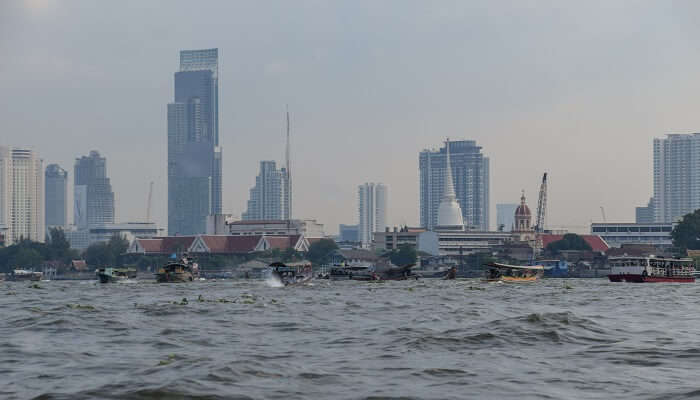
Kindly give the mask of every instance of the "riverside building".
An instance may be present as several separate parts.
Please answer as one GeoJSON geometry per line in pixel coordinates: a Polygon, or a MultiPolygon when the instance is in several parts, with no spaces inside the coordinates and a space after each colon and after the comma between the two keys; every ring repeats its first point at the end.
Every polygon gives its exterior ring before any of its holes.
{"type": "Polygon", "coordinates": [[[194,234],[206,232],[206,216],[221,213],[222,193],[222,150],[219,144],[218,87],[218,49],[180,51],[180,71],[175,73],[175,100],[167,106],[168,155],[167,165],[168,173],[168,230],[171,235],[180,234],[194,234]]]}

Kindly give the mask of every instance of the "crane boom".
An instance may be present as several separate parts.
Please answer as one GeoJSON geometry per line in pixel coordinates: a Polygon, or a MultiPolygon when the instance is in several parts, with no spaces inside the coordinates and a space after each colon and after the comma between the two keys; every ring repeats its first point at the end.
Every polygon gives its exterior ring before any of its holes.
{"type": "Polygon", "coordinates": [[[545,219],[546,215],[547,189],[547,173],[545,172],[543,176],[539,194],[536,219],[535,230],[536,232],[540,233],[544,232],[545,219]]]}

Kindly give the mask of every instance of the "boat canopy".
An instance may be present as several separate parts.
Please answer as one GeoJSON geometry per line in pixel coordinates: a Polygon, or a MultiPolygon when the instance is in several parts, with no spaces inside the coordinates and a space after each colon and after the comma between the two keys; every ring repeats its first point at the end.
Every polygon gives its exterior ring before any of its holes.
{"type": "Polygon", "coordinates": [[[522,266],[505,264],[497,263],[491,263],[487,264],[487,266],[495,268],[510,269],[515,269],[536,270],[544,270],[544,266],[540,265],[530,266],[522,266]]]}

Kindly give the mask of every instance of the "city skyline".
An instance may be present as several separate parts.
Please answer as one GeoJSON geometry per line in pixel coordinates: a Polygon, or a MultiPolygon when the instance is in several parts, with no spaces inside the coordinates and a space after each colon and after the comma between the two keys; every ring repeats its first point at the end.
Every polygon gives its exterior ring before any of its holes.
{"type": "MultiPolygon", "coordinates": [[[[96,148],[109,155],[121,220],[143,219],[150,180],[155,182],[153,212],[158,225],[166,227],[167,201],[164,140],[165,103],[172,98],[172,68],[179,49],[219,47],[221,54],[221,145],[227,149],[222,211],[239,215],[245,208],[247,182],[261,159],[272,159],[284,149],[273,140],[282,132],[284,104],[289,103],[295,114],[295,217],[316,217],[334,230],[338,223],[354,220],[354,205],[353,182],[374,178],[392,186],[391,225],[418,225],[419,217],[415,152],[449,138],[476,140],[492,158],[491,221],[495,221],[495,204],[516,200],[522,188],[533,199],[543,171],[550,171],[548,227],[564,227],[585,233],[591,220],[601,220],[600,207],[604,206],[609,220],[634,221],[634,206],[646,205],[652,190],[651,142],[668,133],[692,133],[700,126],[700,117],[695,117],[692,40],[694,7],[652,4],[647,9],[580,4],[550,12],[545,7],[519,8],[519,20],[513,21],[498,6],[445,5],[430,14],[420,4],[406,7],[407,20],[391,19],[392,3],[372,6],[372,13],[358,7],[331,5],[323,9],[288,7],[273,11],[279,23],[271,26],[265,6],[241,8],[221,3],[219,14],[193,17],[200,30],[164,35],[172,23],[147,20],[156,10],[144,9],[136,17],[111,4],[99,15],[78,4],[46,3],[42,8],[24,3],[2,2],[0,16],[3,28],[24,32],[11,41],[1,34],[0,47],[13,56],[5,63],[0,85],[9,100],[0,114],[11,134],[4,145],[34,148],[49,163],[69,165],[75,156],[96,148]],[[358,24],[349,33],[322,22],[346,13],[358,24]],[[629,35],[640,21],[659,21],[659,31],[629,35]],[[101,42],[94,57],[86,58],[73,43],[95,44],[101,42]],[[93,18],[101,22],[78,33],[66,28],[93,18]],[[67,95],[86,106],[79,114],[68,102],[56,101],[67,95]],[[390,18],[387,30],[382,30],[371,14],[390,18]],[[255,26],[253,46],[238,38],[255,26]],[[458,32],[468,24],[474,33],[466,42],[458,32]],[[128,44],[122,40],[124,19],[131,26],[128,44]],[[344,57],[331,61],[345,52],[356,64],[343,68],[344,57]],[[568,40],[558,39],[562,21],[566,21],[568,40]],[[31,94],[33,112],[26,116],[27,94],[31,94]],[[687,63],[672,63],[680,54],[691,58],[687,63]],[[353,46],[357,37],[368,39],[364,47],[353,46]],[[617,164],[619,149],[624,149],[626,162],[617,164]],[[340,163],[332,148],[343,147],[340,163]],[[394,42],[400,36],[414,48],[394,42]],[[298,40],[284,35],[298,29],[298,40]],[[613,51],[624,44],[624,58],[613,51]],[[331,43],[317,40],[322,31],[331,43]],[[312,193],[324,193],[322,202],[312,193]],[[491,27],[479,22],[488,17],[491,27]],[[21,45],[34,51],[21,53],[21,45]],[[419,77],[407,86],[408,77],[419,77]],[[442,59],[438,66],[428,60],[442,59]]],[[[180,4],[157,8],[177,21],[193,15],[191,6],[180,4]]]]}

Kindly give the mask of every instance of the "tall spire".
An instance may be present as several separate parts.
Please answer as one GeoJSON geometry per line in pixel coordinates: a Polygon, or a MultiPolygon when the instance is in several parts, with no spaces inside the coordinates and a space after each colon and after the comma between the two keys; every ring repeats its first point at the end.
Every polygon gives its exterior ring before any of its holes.
{"type": "Polygon", "coordinates": [[[288,219],[291,220],[292,218],[292,179],[291,172],[290,149],[290,118],[288,108],[288,104],[286,107],[286,169],[287,173],[286,190],[288,198],[288,219]]]}
{"type": "Polygon", "coordinates": [[[438,210],[438,226],[443,227],[448,227],[461,230],[464,229],[464,223],[461,208],[456,198],[451,168],[450,151],[450,147],[449,138],[445,141],[446,147],[446,169],[443,193],[438,210]]]}

